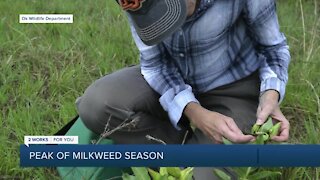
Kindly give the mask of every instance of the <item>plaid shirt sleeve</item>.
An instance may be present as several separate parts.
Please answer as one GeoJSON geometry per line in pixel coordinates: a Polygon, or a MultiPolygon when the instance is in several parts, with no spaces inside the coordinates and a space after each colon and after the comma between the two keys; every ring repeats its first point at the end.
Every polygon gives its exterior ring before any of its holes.
{"type": "Polygon", "coordinates": [[[165,48],[160,44],[153,46],[148,46],[143,43],[136,33],[135,28],[131,25],[131,29],[133,37],[138,48],[140,52],[140,56],[141,72],[148,83],[153,89],[161,95],[159,100],[164,110],[168,112],[169,117],[174,127],[179,130],[178,123],[182,115],[184,109],[186,105],[190,102],[194,102],[199,103],[193,94],[191,86],[185,83],[173,61],[171,61],[166,57],[164,52],[165,48]]]}
{"type": "Polygon", "coordinates": [[[261,1],[253,0],[248,0],[246,5],[245,12],[245,17],[251,33],[253,38],[257,44],[257,49],[263,61],[260,68],[261,90],[260,88],[261,93],[271,89],[278,91],[280,95],[279,103],[283,100],[285,93],[285,87],[288,80],[288,69],[290,58],[289,48],[286,42],[286,38],[280,31],[278,20],[276,12],[276,5],[274,0],[265,0],[261,1]]]}

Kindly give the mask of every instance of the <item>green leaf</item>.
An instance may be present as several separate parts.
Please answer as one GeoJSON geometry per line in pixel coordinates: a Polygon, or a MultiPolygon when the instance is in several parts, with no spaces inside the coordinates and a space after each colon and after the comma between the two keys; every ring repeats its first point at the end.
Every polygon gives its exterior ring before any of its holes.
{"type": "Polygon", "coordinates": [[[168,180],[169,176],[168,178],[168,175],[160,175],[160,173],[155,171],[151,169],[148,169],[150,175],[152,179],[153,180],[168,180]]]}
{"type": "Polygon", "coordinates": [[[160,173],[157,172],[149,168],[148,167],[148,171],[153,180],[161,180],[162,176],[161,177],[160,173]]]}
{"type": "Polygon", "coordinates": [[[248,179],[253,180],[258,180],[268,178],[277,177],[281,175],[282,173],[278,171],[274,172],[275,171],[259,171],[249,176],[248,179]]]}
{"type": "Polygon", "coordinates": [[[240,168],[234,168],[232,169],[236,172],[237,176],[242,177],[244,177],[245,176],[247,172],[247,168],[246,167],[242,167],[240,168]]]}
{"type": "Polygon", "coordinates": [[[269,131],[273,126],[272,118],[270,116],[267,121],[263,124],[259,130],[261,132],[268,133],[269,131]]]}
{"type": "Polygon", "coordinates": [[[125,180],[139,180],[134,176],[127,174],[129,173],[124,173],[122,176],[122,179],[125,180]]]}
{"type": "Polygon", "coordinates": [[[253,173],[259,169],[255,167],[242,167],[240,168],[232,168],[234,172],[235,172],[238,177],[238,178],[242,179],[240,178],[247,178],[247,176],[248,176],[252,173],[253,173]]]}
{"type": "Polygon", "coordinates": [[[180,180],[192,180],[193,172],[193,168],[189,167],[181,171],[181,175],[179,179],[180,180]]]}
{"type": "Polygon", "coordinates": [[[265,141],[269,140],[269,136],[270,138],[269,134],[265,133],[261,136],[263,137],[263,141],[265,141]]]}
{"type": "Polygon", "coordinates": [[[181,175],[181,169],[178,167],[167,167],[168,174],[177,178],[179,178],[181,175]]]}
{"type": "Polygon", "coordinates": [[[137,179],[142,180],[150,180],[150,175],[149,177],[148,171],[146,167],[133,167],[131,168],[137,179]]]}
{"type": "Polygon", "coordinates": [[[278,135],[279,133],[280,128],[281,124],[281,122],[279,122],[275,124],[269,131],[269,133],[271,138],[278,135]]]}
{"type": "Polygon", "coordinates": [[[160,175],[168,175],[167,167],[160,167],[160,171],[159,169],[160,175]]]}
{"type": "Polygon", "coordinates": [[[255,144],[264,144],[263,134],[259,134],[261,135],[258,135],[256,139],[255,144]]]}
{"type": "Polygon", "coordinates": [[[234,144],[232,142],[224,137],[222,137],[223,142],[225,145],[229,145],[234,144]]]}
{"type": "Polygon", "coordinates": [[[256,167],[251,167],[250,173],[251,173],[258,170],[258,168],[256,167]]]}
{"type": "Polygon", "coordinates": [[[213,170],[215,175],[217,176],[222,180],[231,180],[231,177],[228,175],[223,171],[219,169],[215,169],[213,170]]]}
{"type": "Polygon", "coordinates": [[[261,126],[262,125],[254,124],[251,130],[251,134],[256,134],[256,132],[258,132],[261,126]]]}

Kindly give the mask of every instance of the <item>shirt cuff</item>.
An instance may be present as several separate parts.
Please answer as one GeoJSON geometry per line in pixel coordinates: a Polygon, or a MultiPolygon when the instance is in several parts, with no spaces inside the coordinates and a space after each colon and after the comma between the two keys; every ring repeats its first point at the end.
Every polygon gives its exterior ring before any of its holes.
{"type": "Polygon", "coordinates": [[[182,115],[184,109],[186,105],[190,102],[194,102],[199,103],[199,101],[197,100],[192,92],[192,90],[191,86],[187,85],[187,88],[184,90],[175,95],[173,87],[167,91],[161,96],[159,100],[164,110],[168,112],[169,117],[172,124],[177,130],[181,130],[181,129],[178,125],[178,123],[182,115]]]}
{"type": "Polygon", "coordinates": [[[260,90],[261,94],[266,91],[269,90],[275,90],[279,93],[280,97],[279,100],[279,104],[283,101],[285,94],[286,83],[285,83],[279,79],[275,77],[270,77],[272,78],[265,79],[265,80],[261,82],[261,85],[260,90]]]}

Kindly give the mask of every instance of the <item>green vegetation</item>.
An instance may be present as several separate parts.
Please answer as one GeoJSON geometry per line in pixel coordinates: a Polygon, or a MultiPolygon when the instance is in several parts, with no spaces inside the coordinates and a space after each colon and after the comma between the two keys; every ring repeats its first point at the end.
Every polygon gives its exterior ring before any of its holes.
{"type": "MultiPolygon", "coordinates": [[[[138,54],[130,35],[130,31],[125,18],[113,1],[105,0],[83,1],[60,0],[50,1],[31,0],[27,1],[17,0],[0,0],[0,123],[2,128],[0,134],[1,145],[0,150],[0,178],[13,178],[58,179],[55,170],[43,168],[19,168],[19,146],[23,141],[23,135],[46,135],[53,134],[67,122],[76,115],[74,102],[77,97],[81,96],[86,87],[96,79],[106,74],[126,66],[138,63],[138,54]],[[74,24],[18,24],[19,14],[27,14],[29,13],[61,13],[74,14],[74,24]]],[[[282,30],[286,35],[291,50],[292,60],[290,67],[290,74],[286,97],[282,105],[282,110],[291,123],[291,138],[289,143],[320,143],[320,83],[319,79],[320,75],[320,3],[316,0],[278,0],[278,7],[279,17],[282,30]]],[[[315,179],[320,177],[320,168],[274,168],[269,171],[281,171],[281,179],[315,179]]]]}
{"type": "MultiPolygon", "coordinates": [[[[278,135],[280,130],[281,122],[277,122],[276,124],[273,124],[273,121],[271,117],[269,117],[267,121],[262,125],[254,124],[251,130],[251,134],[255,136],[256,138],[257,139],[253,142],[249,142],[248,144],[265,144],[271,141],[271,138],[278,135]]],[[[222,136],[223,144],[228,145],[233,144],[231,141],[223,137],[222,136]]]]}
{"type": "Polygon", "coordinates": [[[190,167],[183,169],[181,169],[177,167],[160,167],[159,172],[156,171],[152,169],[144,167],[132,167],[133,175],[130,175],[126,173],[123,174],[122,179],[125,180],[173,180],[192,180],[193,170],[194,169],[190,167]]]}

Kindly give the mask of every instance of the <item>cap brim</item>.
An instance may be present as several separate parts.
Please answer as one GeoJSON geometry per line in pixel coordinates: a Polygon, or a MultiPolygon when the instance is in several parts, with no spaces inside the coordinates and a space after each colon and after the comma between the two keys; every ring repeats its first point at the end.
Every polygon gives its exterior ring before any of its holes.
{"type": "Polygon", "coordinates": [[[173,33],[185,22],[187,15],[187,9],[186,0],[147,0],[138,11],[127,11],[140,38],[146,45],[152,45],[157,44],[162,41],[173,33]]]}

